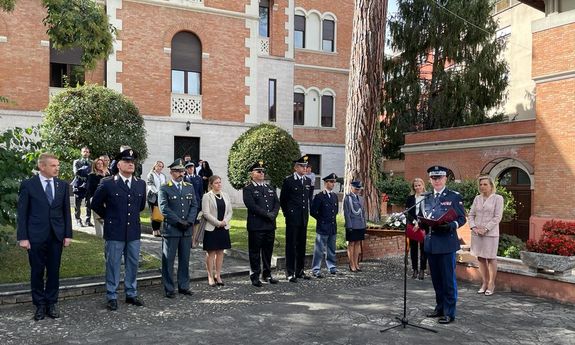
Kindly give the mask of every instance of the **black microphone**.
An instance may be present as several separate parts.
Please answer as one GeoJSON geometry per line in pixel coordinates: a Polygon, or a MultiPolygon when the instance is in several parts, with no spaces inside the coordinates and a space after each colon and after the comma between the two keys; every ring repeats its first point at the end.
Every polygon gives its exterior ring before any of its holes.
{"type": "Polygon", "coordinates": [[[428,196],[433,194],[433,192],[425,192],[423,193],[422,193],[418,196],[428,196]]]}

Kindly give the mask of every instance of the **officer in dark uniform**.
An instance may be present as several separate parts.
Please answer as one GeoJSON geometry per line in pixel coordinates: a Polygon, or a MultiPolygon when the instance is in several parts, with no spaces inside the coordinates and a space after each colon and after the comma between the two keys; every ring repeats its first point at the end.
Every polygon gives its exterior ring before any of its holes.
{"type": "Polygon", "coordinates": [[[261,287],[260,272],[263,280],[272,284],[277,284],[279,281],[272,277],[271,272],[271,261],[275,237],[276,219],[280,208],[280,204],[275,189],[265,183],[265,168],[263,160],[251,165],[249,169],[251,180],[243,189],[243,200],[248,210],[247,221],[248,243],[250,266],[250,277],[252,284],[257,287],[261,287]],[[263,267],[263,272],[261,271],[260,258],[260,254],[263,267]]]}
{"type": "Polygon", "coordinates": [[[92,199],[92,209],[104,219],[104,235],[105,243],[107,306],[108,310],[116,310],[118,306],[116,293],[120,280],[120,269],[123,255],[125,266],[125,277],[124,281],[126,297],[126,303],[138,306],[143,306],[143,302],[137,296],[137,283],[136,278],[139,260],[141,231],[140,220],[140,212],[146,207],[146,182],[134,176],[137,154],[133,149],[126,149],[116,156],[118,174],[102,179],[92,199]]]}
{"type": "Polygon", "coordinates": [[[324,190],[320,193],[316,194],[313,199],[310,211],[310,215],[315,218],[317,222],[316,229],[316,236],[312,264],[312,274],[317,278],[322,278],[321,269],[321,262],[326,252],[326,265],[330,274],[337,274],[337,261],[335,252],[336,248],[337,226],[336,217],[338,212],[339,204],[337,194],[332,192],[337,178],[336,173],[332,173],[323,178],[324,184],[324,190]]]}
{"type": "Polygon", "coordinates": [[[171,178],[167,183],[160,187],[158,195],[158,204],[164,218],[162,234],[162,280],[166,297],[175,298],[175,289],[173,275],[173,270],[176,253],[178,251],[178,270],[177,275],[178,293],[185,295],[192,295],[190,288],[189,264],[192,239],[192,230],[198,211],[198,203],[193,185],[184,181],[184,166],[179,158],[169,166],[171,178]]]}
{"type": "Polygon", "coordinates": [[[311,180],[305,176],[308,160],[308,156],[306,155],[293,162],[295,172],[284,179],[280,196],[280,205],[286,221],[286,248],[285,252],[286,262],[286,271],[287,279],[291,282],[297,282],[297,278],[310,279],[310,277],[304,273],[305,253],[308,220],[309,216],[309,193],[311,189],[311,180]]]}
{"type": "Polygon", "coordinates": [[[425,224],[425,220],[420,221],[427,234],[424,243],[424,249],[427,255],[431,272],[431,276],[436,296],[436,306],[433,312],[426,315],[428,317],[439,317],[439,323],[448,324],[455,320],[457,295],[457,289],[455,269],[456,265],[456,258],[455,253],[460,249],[460,245],[457,230],[461,226],[465,224],[466,220],[462,199],[459,193],[450,190],[445,187],[447,180],[447,168],[440,166],[432,166],[427,171],[430,177],[430,182],[433,187],[433,194],[426,197],[424,204],[424,217],[433,220],[438,220],[452,208],[455,212],[455,216],[432,226],[425,224]]]}

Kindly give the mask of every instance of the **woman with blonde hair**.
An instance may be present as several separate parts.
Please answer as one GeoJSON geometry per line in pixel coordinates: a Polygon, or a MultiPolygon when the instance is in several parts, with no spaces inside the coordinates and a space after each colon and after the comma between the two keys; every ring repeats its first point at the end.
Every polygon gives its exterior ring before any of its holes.
{"type": "Polygon", "coordinates": [[[362,271],[359,265],[359,257],[361,253],[361,244],[365,237],[366,227],[366,212],[364,206],[364,198],[360,194],[363,189],[361,181],[351,181],[351,192],[344,197],[343,204],[343,208],[345,221],[346,239],[348,242],[348,248],[349,270],[353,272],[360,272],[362,271]]]}
{"type": "MultiPolygon", "coordinates": [[[[158,194],[160,187],[167,182],[167,177],[162,172],[165,164],[161,161],[156,161],[151,170],[147,176],[147,199],[150,209],[151,213],[153,217],[154,212],[154,208],[158,208],[158,194]]],[[[156,237],[160,237],[160,229],[162,221],[151,219],[153,234],[156,237]]]]}
{"type": "Polygon", "coordinates": [[[471,253],[477,257],[479,262],[479,269],[482,279],[482,284],[477,293],[489,296],[493,294],[495,286],[495,282],[497,271],[497,254],[499,239],[499,224],[502,218],[504,203],[503,197],[497,194],[495,185],[491,176],[480,176],[477,181],[480,195],[476,196],[471,207],[469,214],[469,224],[471,228],[471,253]]]}
{"type": "MultiPolygon", "coordinates": [[[[411,194],[406,201],[406,209],[410,209],[407,215],[407,220],[408,224],[414,224],[414,230],[417,231],[424,231],[419,228],[417,222],[418,216],[422,216],[423,205],[420,204],[425,197],[426,196],[420,195],[425,192],[425,182],[420,178],[415,178],[411,184],[411,194]]],[[[427,260],[424,250],[424,243],[410,238],[409,242],[411,262],[413,271],[412,278],[422,280],[424,279],[427,260]]]]}
{"type": "Polygon", "coordinates": [[[210,286],[224,286],[221,276],[221,272],[223,264],[224,250],[231,248],[231,243],[229,231],[233,212],[230,199],[228,195],[222,191],[222,185],[221,178],[216,175],[212,175],[209,179],[209,191],[202,197],[202,206],[203,216],[206,220],[205,231],[203,241],[203,248],[206,253],[206,268],[208,275],[208,282],[210,286]]]}

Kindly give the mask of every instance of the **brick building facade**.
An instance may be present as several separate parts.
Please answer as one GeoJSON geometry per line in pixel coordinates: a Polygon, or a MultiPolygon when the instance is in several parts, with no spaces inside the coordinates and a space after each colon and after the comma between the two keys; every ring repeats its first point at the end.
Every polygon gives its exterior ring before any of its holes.
{"type": "MultiPolygon", "coordinates": [[[[85,73],[85,81],[102,84],[124,94],[134,102],[144,117],[150,154],[144,165],[144,172],[148,171],[155,160],[170,161],[188,151],[195,158],[207,160],[216,174],[223,176],[225,189],[231,192],[235,202],[242,202],[239,193],[232,191],[227,183],[227,152],[236,138],[253,125],[264,122],[274,122],[289,131],[300,144],[302,152],[311,155],[315,173],[319,176],[326,172],[343,173],[345,118],[353,7],[351,1],[311,0],[106,0],[105,5],[110,21],[118,30],[113,53],[94,70],[85,73]]],[[[0,12],[0,93],[14,102],[0,105],[0,128],[32,125],[42,122],[42,111],[48,104],[50,95],[60,90],[54,83],[54,66],[69,67],[74,63],[65,59],[60,61],[51,49],[42,20],[46,14],[40,0],[19,0],[13,13],[0,12]]]]}

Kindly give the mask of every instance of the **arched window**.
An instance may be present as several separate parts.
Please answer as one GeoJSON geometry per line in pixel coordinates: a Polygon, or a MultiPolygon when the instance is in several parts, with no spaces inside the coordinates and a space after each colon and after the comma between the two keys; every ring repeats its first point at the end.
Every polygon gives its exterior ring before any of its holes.
{"type": "Polygon", "coordinates": [[[295,87],[294,90],[293,113],[293,125],[304,125],[305,121],[305,90],[300,87],[295,87]]]}
{"type": "Polygon", "coordinates": [[[201,94],[201,74],[202,52],[201,43],[197,36],[189,32],[179,32],[172,38],[171,59],[172,89],[172,93],[199,95],[201,94]]]}
{"type": "Polygon", "coordinates": [[[321,127],[334,127],[334,93],[328,90],[324,90],[321,97],[321,127]]]}
{"type": "Polygon", "coordinates": [[[336,21],[334,16],[330,14],[324,14],[322,21],[322,50],[325,52],[334,52],[335,48],[336,24],[335,26],[336,21]]]}

